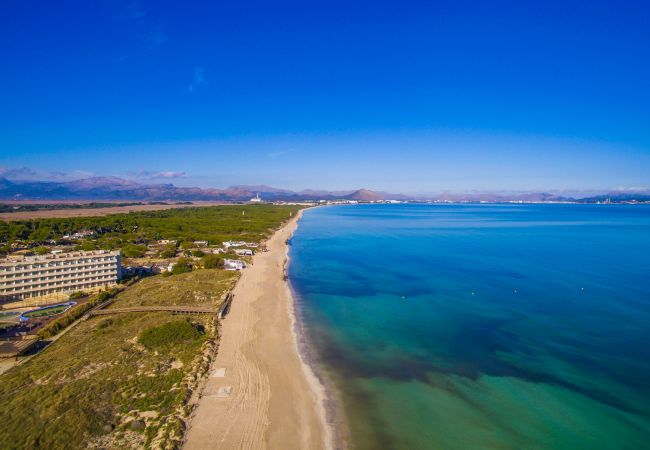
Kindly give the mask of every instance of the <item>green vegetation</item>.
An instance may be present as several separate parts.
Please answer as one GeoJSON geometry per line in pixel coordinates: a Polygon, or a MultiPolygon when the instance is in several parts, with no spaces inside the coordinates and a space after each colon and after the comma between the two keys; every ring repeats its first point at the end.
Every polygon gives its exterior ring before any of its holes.
{"type": "MultiPolygon", "coordinates": [[[[59,203],[37,204],[0,204],[0,213],[29,211],[50,210],[71,209],[93,209],[141,205],[146,204],[141,202],[119,203],[111,203],[94,202],[90,203],[59,203]]],[[[154,204],[154,202],[150,202],[150,204],[154,204]]]]}
{"type": "Polygon", "coordinates": [[[173,267],[171,272],[174,276],[175,275],[191,272],[192,270],[191,260],[190,260],[186,258],[180,258],[173,267]]]}
{"type": "Polygon", "coordinates": [[[96,242],[88,240],[84,241],[83,241],[81,245],[77,245],[74,250],[79,250],[88,251],[97,250],[97,246],[96,242]]]}
{"type": "Polygon", "coordinates": [[[54,336],[74,322],[89,310],[110,298],[118,292],[117,288],[112,290],[102,292],[94,296],[87,302],[72,308],[64,315],[49,323],[39,330],[38,335],[39,339],[47,339],[54,336]]]}
{"type": "Polygon", "coordinates": [[[147,245],[126,244],[121,248],[123,256],[127,258],[139,258],[144,256],[147,249],[147,245]]]}
{"type": "Polygon", "coordinates": [[[46,254],[50,252],[50,248],[44,246],[40,246],[33,249],[34,253],[39,254],[37,255],[42,255],[46,254]]]}
{"type": "Polygon", "coordinates": [[[23,317],[30,318],[48,317],[60,314],[66,311],[69,307],[69,305],[60,305],[58,306],[52,307],[30,311],[23,314],[23,317]]]}
{"type": "Polygon", "coordinates": [[[218,268],[220,269],[224,267],[224,261],[225,257],[221,254],[207,254],[202,259],[202,264],[204,268],[209,269],[218,268]]]}
{"type": "Polygon", "coordinates": [[[85,297],[89,295],[82,291],[78,291],[70,293],[69,298],[71,300],[73,300],[85,297]]]}
{"type": "Polygon", "coordinates": [[[112,318],[109,318],[101,320],[98,324],[95,330],[98,331],[106,328],[112,325],[113,324],[113,320],[112,318]]]}
{"type": "Polygon", "coordinates": [[[176,256],[177,250],[177,249],[175,244],[167,244],[164,248],[160,253],[160,257],[165,258],[172,258],[176,256]]]}
{"type": "Polygon", "coordinates": [[[156,211],[145,211],[96,217],[79,217],[40,219],[4,222],[0,222],[0,241],[9,243],[19,240],[40,244],[49,239],[62,239],[63,235],[83,230],[93,231],[98,237],[96,241],[85,241],[80,247],[92,249],[95,245],[105,249],[120,248],[128,244],[144,244],[160,239],[168,239],[189,244],[196,240],[205,240],[213,244],[232,239],[238,239],[258,242],[268,234],[269,230],[275,228],[301,208],[296,206],[257,205],[226,205],[211,207],[194,207],[156,211]]]}
{"type": "MultiPolygon", "coordinates": [[[[150,312],[94,317],[80,321],[35,357],[3,374],[0,380],[0,421],[3,431],[0,435],[0,448],[179,448],[184,424],[191,411],[187,403],[198,379],[206,374],[210,355],[216,348],[217,329],[214,317],[208,315],[188,317],[165,312],[150,312]]],[[[178,209],[94,217],[81,217],[0,222],[0,242],[27,241],[32,246],[82,230],[92,231],[96,237],[77,244],[82,248],[122,248],[126,257],[136,257],[144,252],[148,243],[163,239],[187,242],[206,240],[213,244],[232,239],[258,242],[297,211],[299,207],[264,205],[232,205],[215,207],[178,209]]],[[[142,306],[177,305],[218,307],[237,279],[239,273],[213,269],[192,270],[191,260],[179,259],[172,277],[155,276],[146,278],[126,289],[116,289],[93,296],[49,323],[39,331],[39,337],[46,340],[79,319],[90,309],[115,296],[114,302],[106,309],[142,306]]],[[[204,265],[219,267],[220,255],[204,255],[204,265]]],[[[163,254],[176,255],[176,244],[161,249],[163,254]]]]}
{"type": "Polygon", "coordinates": [[[174,305],[199,306],[220,304],[222,294],[232,289],[239,276],[239,272],[218,270],[197,270],[192,272],[167,278],[160,276],[149,277],[135,284],[119,295],[119,300],[111,304],[107,309],[116,308],[141,306],[174,305]]]}
{"type": "MultiPolygon", "coordinates": [[[[190,412],[186,406],[197,374],[202,375],[208,370],[202,354],[214,345],[217,331],[212,317],[204,316],[184,317],[163,312],[134,314],[119,314],[108,317],[95,317],[81,322],[33,359],[3,374],[0,383],[0,422],[4,431],[0,435],[0,448],[174,448],[179,445],[184,420],[190,412]]],[[[200,270],[168,278],[149,277],[119,293],[111,306],[116,308],[141,305],[170,305],[177,304],[218,306],[223,295],[233,284],[237,274],[215,270],[200,270]]]]}
{"type": "Polygon", "coordinates": [[[161,325],[148,328],[142,331],[138,338],[138,342],[142,344],[146,349],[168,352],[177,345],[186,344],[201,338],[202,334],[197,327],[188,320],[176,320],[165,323],[161,325]]]}

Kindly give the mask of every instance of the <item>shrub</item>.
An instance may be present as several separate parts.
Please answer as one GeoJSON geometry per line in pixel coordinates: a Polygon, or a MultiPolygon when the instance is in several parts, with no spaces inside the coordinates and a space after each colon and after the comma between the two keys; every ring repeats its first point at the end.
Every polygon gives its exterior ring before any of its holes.
{"type": "Polygon", "coordinates": [[[139,245],[129,244],[122,247],[122,253],[124,257],[131,258],[139,258],[144,256],[147,249],[146,245],[139,245]]]}
{"type": "Polygon", "coordinates": [[[175,275],[183,273],[191,272],[192,271],[192,267],[189,260],[185,258],[180,258],[177,262],[172,269],[171,273],[175,275]]]}
{"type": "Polygon", "coordinates": [[[217,268],[224,268],[224,259],[221,255],[213,254],[207,254],[202,259],[202,263],[203,267],[208,269],[217,268]]]}
{"type": "Polygon", "coordinates": [[[96,250],[97,248],[97,246],[95,242],[91,241],[84,241],[81,245],[81,250],[85,251],[89,251],[96,250]]]}
{"type": "Polygon", "coordinates": [[[113,323],[113,319],[111,318],[107,318],[109,319],[105,319],[98,323],[98,328],[105,328],[109,326],[113,323]]]}
{"type": "Polygon", "coordinates": [[[164,247],[166,248],[160,252],[160,256],[163,258],[172,258],[176,256],[176,252],[177,252],[175,244],[169,244],[164,247]]]}
{"type": "Polygon", "coordinates": [[[148,328],[142,331],[138,338],[138,342],[148,349],[153,350],[168,350],[176,345],[186,343],[190,341],[194,341],[201,337],[201,332],[191,323],[187,320],[175,320],[161,325],[148,328]]]}
{"type": "Polygon", "coordinates": [[[112,290],[102,292],[92,298],[87,302],[71,309],[65,314],[59,318],[50,322],[37,332],[40,339],[46,339],[55,335],[78,319],[89,310],[110,298],[118,292],[117,288],[112,290]]]}
{"type": "Polygon", "coordinates": [[[101,321],[97,324],[97,329],[100,330],[107,328],[114,323],[112,318],[108,318],[101,321]]]}

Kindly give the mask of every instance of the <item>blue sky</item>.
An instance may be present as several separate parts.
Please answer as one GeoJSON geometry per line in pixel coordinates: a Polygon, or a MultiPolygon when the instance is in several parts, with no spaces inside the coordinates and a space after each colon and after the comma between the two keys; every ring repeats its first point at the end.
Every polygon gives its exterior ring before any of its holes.
{"type": "Polygon", "coordinates": [[[535,2],[426,2],[282,1],[252,2],[78,1],[54,2],[22,0],[0,2],[0,174],[10,178],[72,179],[94,175],[114,175],[143,181],[218,187],[263,183],[281,187],[345,189],[363,187],[401,192],[495,190],[606,189],[650,185],[650,11],[648,2],[559,1],[535,2]]]}

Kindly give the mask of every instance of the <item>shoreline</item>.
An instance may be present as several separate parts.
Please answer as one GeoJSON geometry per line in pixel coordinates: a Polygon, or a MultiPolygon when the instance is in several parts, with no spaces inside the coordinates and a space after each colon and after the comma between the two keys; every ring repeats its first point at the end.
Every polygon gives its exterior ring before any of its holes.
{"type": "Polygon", "coordinates": [[[288,282],[293,299],[295,320],[294,331],[300,356],[316,387],[320,392],[320,399],[323,410],[323,419],[326,432],[328,436],[329,448],[338,449],[348,448],[350,433],[345,413],[342,404],[341,395],[334,382],[329,379],[317,357],[309,337],[304,327],[304,323],[302,298],[288,282]]]}
{"type": "MultiPolygon", "coordinates": [[[[288,311],[291,318],[291,329],[294,337],[295,349],[300,360],[303,372],[312,390],[316,394],[318,410],[323,430],[324,449],[344,448],[339,445],[339,439],[334,419],[338,415],[328,406],[332,400],[332,392],[327,383],[317,369],[318,365],[311,355],[312,350],[309,346],[308,339],[304,331],[304,323],[300,320],[299,297],[292,286],[288,275],[290,264],[289,245],[285,243],[285,263],[283,269],[283,274],[286,278],[285,283],[289,305],[288,311]]],[[[300,210],[295,220],[295,224],[288,239],[292,239],[304,210],[300,210]]]]}
{"type": "Polygon", "coordinates": [[[272,235],[265,243],[269,251],[256,254],[251,265],[244,270],[233,291],[234,299],[229,314],[220,324],[218,353],[212,361],[197,404],[192,414],[185,435],[183,448],[190,450],[216,448],[285,449],[290,448],[331,449],[333,432],[327,420],[325,388],[311,367],[300,352],[295,300],[288,282],[284,278],[284,271],[288,262],[288,240],[293,234],[302,215],[302,210],[272,235]]]}

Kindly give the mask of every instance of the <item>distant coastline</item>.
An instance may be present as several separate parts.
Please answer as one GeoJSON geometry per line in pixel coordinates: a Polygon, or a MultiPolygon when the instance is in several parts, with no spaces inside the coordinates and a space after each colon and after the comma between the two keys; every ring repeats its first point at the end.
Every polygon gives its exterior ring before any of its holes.
{"type": "Polygon", "coordinates": [[[142,184],[132,180],[115,177],[95,177],[66,181],[43,181],[7,179],[0,177],[0,202],[86,202],[193,202],[197,201],[220,202],[312,202],[317,204],[328,202],[425,202],[448,203],[452,202],[519,203],[650,203],[650,188],[606,189],[586,191],[571,191],[555,190],[541,191],[507,190],[457,192],[447,191],[404,194],[373,190],[365,188],[346,190],[333,190],[311,189],[293,190],[261,185],[237,185],[224,188],[207,188],[176,186],[170,183],[162,184],[142,184]]]}

